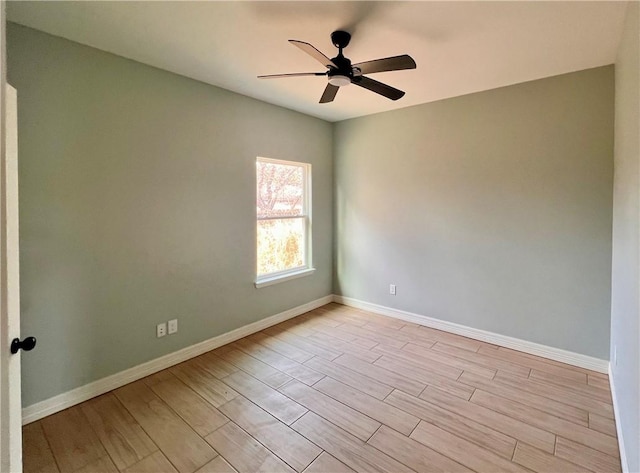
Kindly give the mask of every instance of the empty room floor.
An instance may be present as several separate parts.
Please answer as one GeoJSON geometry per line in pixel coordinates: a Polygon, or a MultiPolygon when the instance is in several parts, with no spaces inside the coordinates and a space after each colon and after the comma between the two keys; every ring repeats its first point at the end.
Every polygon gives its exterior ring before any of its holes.
{"type": "Polygon", "coordinates": [[[23,427],[25,473],[36,472],[248,472],[444,472],[621,472],[608,376],[602,374],[406,322],[334,304],[323,307],[23,427]]]}

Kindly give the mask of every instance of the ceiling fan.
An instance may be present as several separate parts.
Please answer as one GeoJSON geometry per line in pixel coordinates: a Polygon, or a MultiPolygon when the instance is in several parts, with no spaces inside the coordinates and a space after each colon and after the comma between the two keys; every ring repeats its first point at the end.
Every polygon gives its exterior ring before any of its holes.
{"type": "Polygon", "coordinates": [[[416,62],[408,55],[402,55],[357,63],[352,65],[351,61],[343,55],[343,50],[349,44],[351,37],[350,33],[343,31],[336,31],[331,34],[331,39],[334,46],[339,49],[338,55],[332,59],[330,59],[309,43],[295,40],[288,41],[293,44],[325,66],[328,70],[324,72],[294,73],[257,76],[261,79],[308,76],[328,76],[328,83],[320,99],[320,103],[332,102],[341,86],[352,84],[362,87],[393,100],[397,100],[404,96],[405,92],[365,76],[363,74],[410,69],[416,69],[416,62]]]}

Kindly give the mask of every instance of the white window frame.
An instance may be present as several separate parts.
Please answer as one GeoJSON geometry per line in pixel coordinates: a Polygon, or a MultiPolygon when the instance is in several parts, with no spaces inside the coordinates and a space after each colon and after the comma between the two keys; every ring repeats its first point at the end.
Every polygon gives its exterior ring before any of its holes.
{"type": "MultiPolygon", "coordinates": [[[[303,203],[301,216],[283,217],[258,217],[256,211],[256,221],[255,238],[256,262],[255,267],[257,272],[257,225],[259,221],[264,220],[299,219],[304,219],[305,225],[304,260],[304,264],[298,267],[258,276],[256,273],[255,288],[261,288],[312,274],[316,271],[312,263],[312,220],[311,216],[312,202],[311,203],[312,193],[311,189],[312,183],[312,167],[310,163],[306,163],[260,157],[256,157],[256,164],[260,162],[300,167],[303,169],[303,203]]],[[[255,189],[257,193],[257,174],[255,175],[256,183],[255,189]]]]}

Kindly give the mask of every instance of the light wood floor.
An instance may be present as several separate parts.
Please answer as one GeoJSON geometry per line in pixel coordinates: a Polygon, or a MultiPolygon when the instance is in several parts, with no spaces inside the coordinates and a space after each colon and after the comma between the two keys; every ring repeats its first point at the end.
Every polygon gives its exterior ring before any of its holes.
{"type": "Polygon", "coordinates": [[[248,472],[444,472],[620,472],[620,462],[607,376],[455,335],[337,305],[331,304],[24,427],[24,471],[30,472],[248,472]]]}

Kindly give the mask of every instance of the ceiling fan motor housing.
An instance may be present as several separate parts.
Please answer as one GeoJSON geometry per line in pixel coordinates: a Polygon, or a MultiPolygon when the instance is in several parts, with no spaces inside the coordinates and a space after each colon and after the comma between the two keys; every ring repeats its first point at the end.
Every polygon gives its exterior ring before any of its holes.
{"type": "Polygon", "coordinates": [[[331,68],[329,72],[336,71],[343,73],[351,72],[352,68],[351,65],[351,61],[340,53],[339,55],[330,60],[338,67],[336,68],[331,68]]]}

